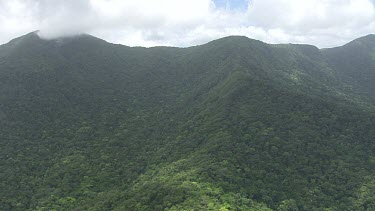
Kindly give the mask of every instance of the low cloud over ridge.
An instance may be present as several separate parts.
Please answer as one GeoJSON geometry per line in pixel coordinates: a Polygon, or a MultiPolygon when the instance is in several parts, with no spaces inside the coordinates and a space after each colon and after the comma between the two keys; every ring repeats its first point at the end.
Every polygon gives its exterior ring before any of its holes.
{"type": "Polygon", "coordinates": [[[253,0],[243,3],[244,10],[234,9],[220,6],[217,2],[210,0],[140,0],[136,1],[124,0],[67,0],[63,1],[55,0],[0,0],[0,43],[4,43],[17,36],[40,29],[40,36],[47,39],[84,33],[89,33],[102,38],[111,42],[134,46],[156,46],[160,45],[185,46],[200,44],[221,37],[231,35],[243,35],[271,43],[308,43],[323,47],[328,47],[340,45],[354,38],[375,32],[375,9],[373,0],[308,0],[304,1],[292,0],[253,0]]]}

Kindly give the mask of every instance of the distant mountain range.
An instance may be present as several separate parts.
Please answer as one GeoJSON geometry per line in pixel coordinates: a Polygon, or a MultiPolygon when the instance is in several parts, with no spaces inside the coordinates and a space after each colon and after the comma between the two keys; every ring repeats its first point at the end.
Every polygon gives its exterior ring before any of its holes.
{"type": "Polygon", "coordinates": [[[34,32],[0,45],[0,210],[179,210],[375,210],[375,35],[369,35],[355,40],[341,47],[322,49],[310,45],[284,44],[271,45],[244,37],[232,36],[213,41],[203,45],[186,48],[163,47],[143,48],[112,44],[92,36],[86,35],[42,41],[34,32]]]}

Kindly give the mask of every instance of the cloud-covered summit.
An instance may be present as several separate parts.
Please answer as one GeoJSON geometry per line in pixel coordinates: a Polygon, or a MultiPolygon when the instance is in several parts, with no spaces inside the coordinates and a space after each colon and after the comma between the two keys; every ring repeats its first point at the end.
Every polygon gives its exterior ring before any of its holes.
{"type": "Polygon", "coordinates": [[[84,33],[89,33],[115,43],[120,43],[132,46],[138,45],[143,46],[169,45],[176,46],[190,46],[228,35],[243,35],[271,43],[311,43],[321,47],[328,47],[342,44],[354,38],[375,32],[375,9],[373,0],[308,0],[304,1],[294,0],[237,0],[233,1],[225,0],[139,0],[135,1],[127,0],[67,0],[63,1],[55,0],[0,0],[0,43],[4,43],[17,36],[40,29],[39,35],[43,38],[47,39],[84,33]]]}

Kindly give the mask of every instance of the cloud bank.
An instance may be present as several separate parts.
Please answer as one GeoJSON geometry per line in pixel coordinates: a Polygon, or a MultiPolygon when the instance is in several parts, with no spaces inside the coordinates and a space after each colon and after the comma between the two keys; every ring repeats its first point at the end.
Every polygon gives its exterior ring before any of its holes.
{"type": "Polygon", "coordinates": [[[375,32],[375,4],[373,0],[253,0],[236,0],[236,7],[230,5],[229,0],[224,4],[222,0],[112,0],[0,0],[0,43],[4,43],[17,36],[39,29],[39,34],[41,38],[50,39],[84,33],[89,33],[111,42],[134,46],[157,46],[161,45],[176,46],[188,46],[201,44],[214,39],[230,35],[241,35],[271,43],[308,43],[323,47],[330,47],[340,45],[358,37],[375,32]]]}

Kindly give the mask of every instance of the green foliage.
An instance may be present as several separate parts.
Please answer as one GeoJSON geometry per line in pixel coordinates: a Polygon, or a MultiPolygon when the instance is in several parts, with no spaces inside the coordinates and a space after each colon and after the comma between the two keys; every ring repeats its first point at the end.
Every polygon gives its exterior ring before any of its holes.
{"type": "Polygon", "coordinates": [[[286,200],[282,201],[277,210],[282,211],[298,211],[298,208],[296,203],[295,200],[286,200]]]}
{"type": "Polygon", "coordinates": [[[333,68],[337,72],[337,76],[343,81],[349,84],[354,91],[363,94],[367,95],[374,98],[375,94],[374,89],[375,88],[374,83],[375,78],[374,69],[375,62],[374,57],[375,35],[370,35],[357,39],[341,47],[329,49],[326,49],[322,52],[327,59],[327,61],[333,68]]]}
{"type": "Polygon", "coordinates": [[[373,84],[369,79],[375,76],[375,64],[369,61],[368,46],[374,47],[372,35],[340,48],[322,50],[306,45],[270,45],[243,37],[227,37],[204,45],[182,49],[176,48],[133,48],[111,44],[87,35],[48,41],[40,39],[32,32],[0,47],[0,210],[224,210],[374,210],[375,114],[373,84]],[[338,61],[343,59],[351,62],[342,66],[338,61]],[[357,70],[363,72],[357,76],[353,72],[357,70]],[[359,52],[361,57],[350,56],[359,52]]]}
{"type": "Polygon", "coordinates": [[[357,210],[375,210],[375,178],[372,176],[365,178],[365,181],[357,191],[355,195],[354,204],[353,208],[357,210]]]}

